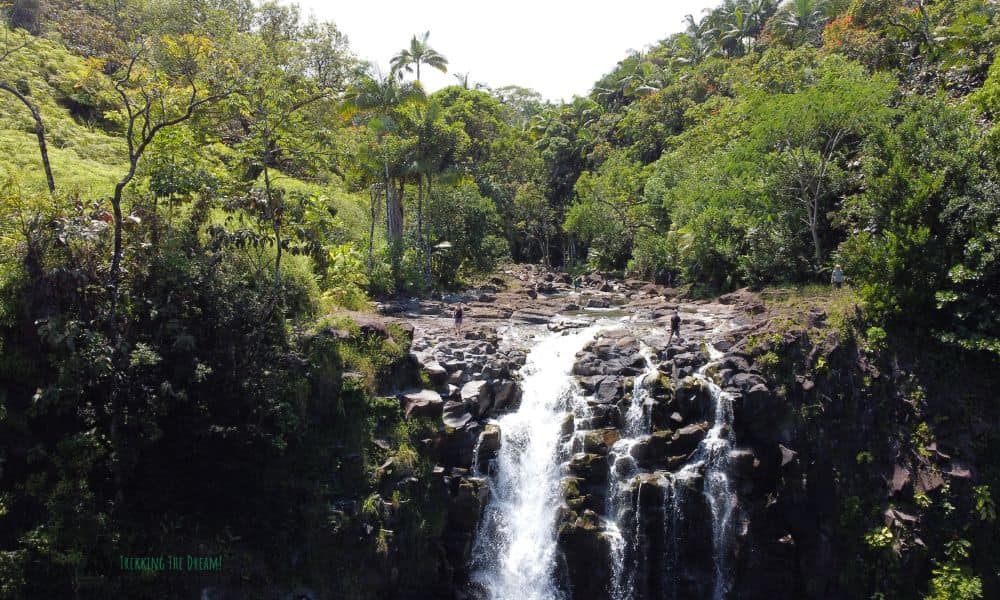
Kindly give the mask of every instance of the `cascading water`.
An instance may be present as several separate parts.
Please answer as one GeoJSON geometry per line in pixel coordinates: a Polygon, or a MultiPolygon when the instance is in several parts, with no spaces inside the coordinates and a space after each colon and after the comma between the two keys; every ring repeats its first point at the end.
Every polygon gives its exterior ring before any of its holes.
{"type": "Polygon", "coordinates": [[[630,402],[623,419],[622,438],[617,441],[609,451],[610,470],[606,512],[610,521],[608,527],[611,544],[612,576],[612,593],[614,600],[627,600],[633,596],[635,579],[641,557],[635,546],[641,534],[639,498],[642,494],[636,494],[636,506],[629,506],[631,498],[628,488],[637,470],[631,451],[636,444],[650,434],[652,429],[651,412],[646,405],[649,395],[647,379],[658,371],[650,349],[647,345],[639,345],[645,366],[644,372],[635,377],[630,402]],[[628,547],[625,534],[631,534],[632,548],[628,547]]]}
{"type": "Polygon", "coordinates": [[[559,461],[560,420],[576,387],[571,372],[576,352],[597,332],[597,325],[567,334],[545,334],[531,350],[521,371],[523,395],[519,411],[500,417],[501,444],[494,476],[489,479],[491,498],[484,514],[473,551],[473,578],[496,600],[556,600],[563,597],[554,580],[556,545],[554,527],[560,502],[559,493],[560,474],[559,461]]]}
{"type": "Polygon", "coordinates": [[[668,495],[670,499],[665,505],[664,523],[673,522],[675,527],[671,536],[676,543],[677,517],[683,518],[683,512],[678,503],[684,496],[677,486],[701,473],[704,481],[703,492],[711,512],[712,524],[713,559],[715,570],[712,596],[713,600],[723,600],[730,590],[728,562],[732,548],[734,517],[737,501],[730,482],[728,470],[730,452],[733,448],[732,424],[733,420],[732,397],[712,381],[706,374],[713,361],[721,357],[721,353],[709,346],[710,362],[699,369],[694,376],[708,387],[714,404],[714,424],[699,445],[692,458],[673,478],[673,488],[668,495]]]}
{"type": "MultiPolygon", "coordinates": [[[[637,445],[653,439],[652,392],[646,385],[658,371],[652,348],[640,343],[644,371],[635,377],[631,397],[620,417],[619,438],[608,450],[609,471],[602,527],[610,546],[610,591],[611,599],[662,598],[675,600],[692,595],[691,560],[707,559],[707,538],[704,553],[691,554],[692,535],[701,530],[689,516],[707,507],[711,520],[712,581],[708,589],[695,584],[714,600],[724,600],[731,591],[730,567],[734,541],[734,516],[738,505],[728,474],[730,452],[734,449],[732,398],[709,379],[708,370],[722,355],[709,347],[710,361],[693,375],[708,391],[714,411],[713,423],[684,466],[674,473],[642,470],[632,454],[637,445]],[[661,511],[645,503],[662,493],[661,511]]],[[[586,328],[563,334],[542,333],[536,339],[521,373],[523,396],[519,411],[500,417],[501,448],[488,475],[491,497],[480,524],[473,550],[472,579],[494,600],[560,600],[568,596],[558,580],[558,554],[555,527],[562,501],[560,462],[578,449],[601,423],[607,423],[606,405],[593,403],[593,398],[583,396],[571,372],[577,351],[612,321],[606,320],[586,328]],[[566,410],[575,415],[576,430],[568,440],[561,435],[566,410]]],[[[517,328],[519,334],[538,330],[517,328]]]]}

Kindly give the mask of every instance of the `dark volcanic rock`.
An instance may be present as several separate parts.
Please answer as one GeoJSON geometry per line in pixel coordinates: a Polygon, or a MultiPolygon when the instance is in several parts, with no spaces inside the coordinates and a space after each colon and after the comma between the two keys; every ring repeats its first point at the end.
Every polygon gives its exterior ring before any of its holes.
{"type": "Polygon", "coordinates": [[[587,598],[607,598],[610,592],[611,580],[611,543],[596,513],[591,510],[584,510],[581,514],[563,523],[558,528],[557,541],[568,580],[573,583],[573,588],[585,593],[587,598]]]}
{"type": "Polygon", "coordinates": [[[432,390],[422,390],[418,391],[408,391],[400,395],[400,401],[406,417],[438,417],[442,415],[444,403],[439,393],[432,390]]]}

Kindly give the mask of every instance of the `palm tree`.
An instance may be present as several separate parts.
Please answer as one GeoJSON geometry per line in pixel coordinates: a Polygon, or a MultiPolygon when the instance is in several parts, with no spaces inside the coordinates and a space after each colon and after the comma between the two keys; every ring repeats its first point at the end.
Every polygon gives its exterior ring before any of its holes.
{"type": "Polygon", "coordinates": [[[722,35],[723,42],[730,42],[733,44],[732,53],[735,56],[741,56],[752,49],[752,36],[755,24],[749,13],[741,6],[736,6],[733,11],[722,35]]]}
{"type": "MultiPolygon", "coordinates": [[[[352,116],[360,113],[370,117],[369,125],[377,134],[382,147],[383,160],[382,173],[386,205],[386,227],[389,241],[396,249],[402,242],[403,230],[402,187],[396,194],[393,184],[390,166],[388,145],[384,143],[385,135],[395,130],[397,113],[404,107],[416,103],[422,103],[426,97],[422,88],[418,83],[397,81],[392,75],[385,75],[375,70],[360,75],[348,91],[342,106],[342,112],[347,116],[352,116]]],[[[395,268],[398,258],[395,249],[392,254],[395,268]]]]}
{"type": "Polygon", "coordinates": [[[776,27],[793,35],[796,43],[810,41],[810,37],[815,37],[820,27],[826,20],[824,9],[826,4],[825,0],[790,0],[776,16],[776,27]]]}
{"type": "Polygon", "coordinates": [[[404,72],[412,72],[414,66],[417,82],[421,79],[420,69],[421,65],[425,64],[437,69],[443,73],[447,73],[448,60],[428,45],[429,30],[419,37],[414,35],[411,40],[409,48],[405,48],[395,55],[391,60],[392,71],[401,78],[404,72]]]}

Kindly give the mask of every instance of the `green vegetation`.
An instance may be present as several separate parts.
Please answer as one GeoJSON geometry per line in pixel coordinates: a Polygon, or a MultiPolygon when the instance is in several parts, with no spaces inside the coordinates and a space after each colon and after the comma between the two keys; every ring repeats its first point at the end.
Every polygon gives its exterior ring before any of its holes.
{"type": "MultiPolygon", "coordinates": [[[[903,399],[908,423],[885,435],[924,461],[948,429],[985,431],[966,443],[982,457],[1000,453],[994,390],[1000,357],[1000,60],[1000,8],[989,0],[726,0],[677,34],[626,57],[585,96],[555,106],[525,88],[468,89],[468,79],[428,95],[420,82],[421,68],[448,69],[427,32],[413,37],[385,73],[357,59],[336,25],[303,18],[296,6],[236,0],[14,0],[0,30],[0,422],[0,597],[65,597],[89,584],[103,597],[151,595],[145,580],[88,580],[88,573],[110,573],[118,555],[205,549],[244,559],[233,580],[256,590],[308,580],[328,582],[342,597],[389,596],[406,585],[418,591],[444,517],[437,492],[427,484],[389,491],[381,464],[425,476],[431,467],[420,451],[434,424],[402,419],[397,402],[377,397],[407,353],[404,331],[359,328],[372,296],[431,293],[489,276],[503,260],[542,262],[577,273],[590,268],[646,277],[708,295],[747,286],[765,291],[773,329],[749,340],[759,365],[791,391],[803,362],[820,383],[850,373],[850,385],[866,398],[903,399]],[[825,354],[791,365],[783,345],[799,332],[851,346],[865,367],[851,370],[825,354]],[[385,582],[378,567],[389,554],[410,569],[385,582]],[[834,264],[843,264],[848,287],[832,294],[826,287],[834,264]],[[359,549],[331,567],[323,558],[347,546],[359,549]]],[[[883,525],[878,504],[856,483],[841,514],[858,576],[851,589],[877,596],[901,581],[928,598],[978,598],[998,590],[995,493],[1000,487],[1000,467],[983,463],[973,491],[944,489],[913,498],[927,517],[923,537],[883,525]],[[876,583],[876,568],[892,576],[876,583]]],[[[800,412],[809,427],[859,399],[819,398],[800,412]]],[[[863,444],[849,450],[851,467],[863,470],[893,458],[863,444]]],[[[883,426],[899,416],[894,405],[872,408],[883,426]]],[[[160,592],[180,596],[194,593],[171,579],[160,592]]]]}

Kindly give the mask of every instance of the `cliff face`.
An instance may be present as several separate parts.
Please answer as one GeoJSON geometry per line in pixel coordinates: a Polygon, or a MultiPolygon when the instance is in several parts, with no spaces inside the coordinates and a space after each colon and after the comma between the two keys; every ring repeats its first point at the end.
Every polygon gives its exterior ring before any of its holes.
{"type": "MultiPolygon", "coordinates": [[[[966,575],[956,540],[988,538],[994,521],[983,469],[988,443],[973,434],[986,429],[988,414],[975,404],[986,378],[945,379],[926,362],[906,360],[917,351],[895,352],[877,327],[869,327],[849,296],[817,293],[790,298],[741,292],[710,303],[670,299],[669,291],[620,282],[595,282],[583,298],[560,295],[569,287],[555,279],[548,294],[531,290],[482,295],[475,328],[456,337],[441,316],[419,317],[411,356],[425,375],[400,387],[397,397],[405,417],[438,424],[419,451],[434,467],[419,475],[400,469],[391,461],[379,470],[381,493],[390,514],[394,490],[428,489],[442,527],[421,540],[429,551],[416,556],[399,537],[390,540],[387,559],[392,577],[382,588],[400,597],[490,597],[508,541],[494,530],[498,500],[512,502],[499,476],[514,463],[500,455],[525,441],[503,429],[503,416],[520,411],[527,381],[518,372],[543,337],[604,322],[582,344],[565,376],[569,391],[550,417],[559,438],[551,456],[557,470],[551,532],[555,550],[549,568],[552,588],[573,598],[855,598],[881,592],[899,598],[923,598],[944,568],[966,575]],[[565,314],[586,303],[621,305],[624,312],[565,314]],[[674,307],[682,313],[682,340],[665,336],[674,307]]],[[[449,315],[447,308],[426,303],[407,308],[413,314],[449,315]]]]}

